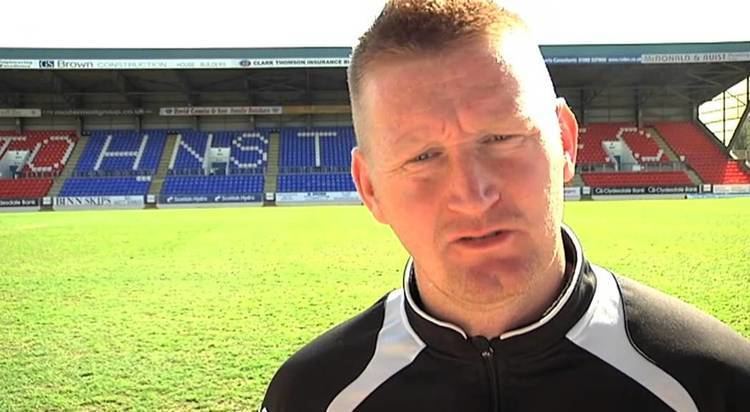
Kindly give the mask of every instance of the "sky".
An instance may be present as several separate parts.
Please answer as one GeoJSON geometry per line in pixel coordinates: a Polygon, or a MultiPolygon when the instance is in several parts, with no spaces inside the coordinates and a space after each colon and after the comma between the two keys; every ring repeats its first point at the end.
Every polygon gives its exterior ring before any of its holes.
{"type": "MultiPolygon", "coordinates": [[[[225,48],[260,47],[347,47],[352,45],[380,10],[384,0],[132,0],[124,1],[102,0],[26,0],[3,2],[3,22],[0,26],[0,47],[87,48],[225,48]]],[[[719,0],[695,2],[666,0],[506,0],[506,4],[524,16],[531,26],[540,44],[548,45],[571,44],[609,44],[750,41],[750,0],[719,0]]]]}

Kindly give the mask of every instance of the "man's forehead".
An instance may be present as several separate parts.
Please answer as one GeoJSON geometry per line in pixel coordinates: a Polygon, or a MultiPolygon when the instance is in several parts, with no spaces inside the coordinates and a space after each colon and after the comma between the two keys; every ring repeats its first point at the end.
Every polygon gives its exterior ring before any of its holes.
{"type": "Polygon", "coordinates": [[[442,113],[446,118],[457,115],[456,111],[470,115],[469,123],[482,122],[486,120],[502,122],[509,118],[525,116],[522,100],[519,95],[519,85],[513,72],[502,62],[498,62],[491,56],[485,56],[468,53],[459,53],[444,60],[437,56],[420,57],[382,63],[371,72],[363,91],[363,108],[376,124],[397,126],[405,130],[428,126],[435,115],[442,113]],[[455,59],[461,56],[467,60],[455,59]]]}
{"type": "Polygon", "coordinates": [[[439,51],[390,56],[386,56],[373,63],[364,82],[365,89],[376,92],[386,88],[388,94],[393,94],[392,87],[401,92],[422,91],[433,91],[442,94],[456,90],[495,93],[502,87],[507,91],[513,91],[518,88],[516,76],[509,63],[499,55],[486,41],[473,40],[459,43],[439,51]]]}
{"type": "Polygon", "coordinates": [[[372,63],[363,79],[356,116],[368,140],[377,140],[381,149],[399,149],[391,147],[396,141],[423,143],[426,138],[432,138],[444,128],[443,124],[460,114],[458,121],[467,133],[512,133],[516,129],[538,129],[541,123],[546,124],[549,116],[554,113],[554,92],[545,68],[538,55],[538,47],[522,36],[495,40],[487,38],[474,38],[455,43],[438,52],[397,54],[385,56],[372,63]]]}

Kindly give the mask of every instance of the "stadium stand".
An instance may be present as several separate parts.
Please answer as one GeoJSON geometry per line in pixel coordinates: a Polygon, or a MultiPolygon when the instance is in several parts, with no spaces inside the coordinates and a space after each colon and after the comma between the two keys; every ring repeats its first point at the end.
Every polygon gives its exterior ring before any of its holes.
{"type": "Polygon", "coordinates": [[[192,175],[205,173],[205,160],[209,148],[230,148],[229,156],[228,169],[229,174],[244,173],[262,173],[266,167],[270,130],[259,130],[249,131],[234,131],[204,132],[192,130],[184,130],[179,132],[179,138],[169,170],[171,175],[192,175]]]}
{"type": "Polygon", "coordinates": [[[278,192],[343,192],[341,191],[351,192],[356,190],[350,174],[346,173],[312,173],[310,174],[294,174],[280,175],[278,183],[278,192]]]}
{"type": "Polygon", "coordinates": [[[134,177],[120,177],[70,178],[66,180],[60,192],[60,196],[115,196],[138,195],[145,195],[149,188],[151,182],[149,177],[145,176],[136,176],[134,177]]]}
{"type": "Polygon", "coordinates": [[[648,131],[634,127],[623,127],[618,131],[618,135],[622,138],[633,153],[635,158],[642,164],[651,163],[669,163],[670,161],[663,151],[653,139],[648,131]]]}
{"type": "Polygon", "coordinates": [[[688,175],[682,171],[674,171],[670,172],[608,172],[584,173],[581,175],[586,185],[596,187],[629,187],[652,186],[691,186],[693,184],[688,175]]]}
{"type": "Polygon", "coordinates": [[[167,132],[163,130],[153,130],[145,130],[140,133],[130,130],[99,130],[91,131],[90,139],[79,161],[75,172],[76,176],[103,176],[152,175],[157,167],[166,139],[167,132]]]}
{"type": "Polygon", "coordinates": [[[66,130],[45,130],[43,131],[30,131],[19,133],[12,131],[0,131],[0,159],[10,151],[25,151],[29,152],[24,164],[15,177],[0,179],[0,199],[25,199],[40,198],[46,196],[53,182],[51,177],[58,176],[63,170],[79,138],[74,131],[66,130]]]}
{"type": "Polygon", "coordinates": [[[693,168],[705,183],[718,184],[750,184],[750,174],[743,170],[738,161],[730,159],[718,146],[710,141],[711,137],[706,135],[697,125],[687,122],[669,123],[663,122],[655,124],[656,128],[670,147],[679,155],[684,157],[684,161],[693,168]]]}
{"type": "Polygon", "coordinates": [[[18,179],[0,179],[0,199],[37,199],[45,196],[48,192],[53,182],[51,178],[22,178],[18,179]]]}
{"type": "MultiPolygon", "coordinates": [[[[262,193],[265,179],[262,174],[266,167],[270,128],[251,131],[230,131],[206,132],[179,129],[179,137],[161,195],[204,195],[262,193]],[[231,152],[226,172],[208,176],[204,164],[209,148],[228,148],[231,152]]],[[[91,131],[89,141],[76,168],[75,175],[63,184],[60,196],[113,195],[145,195],[162,153],[167,134],[166,130],[145,130],[141,134],[131,130],[91,131]]],[[[281,128],[278,192],[331,192],[356,190],[349,174],[342,172],[348,169],[355,140],[353,128],[349,127],[281,128]]],[[[750,183],[750,176],[734,161],[727,157],[697,125],[686,123],[657,123],[655,127],[674,151],[684,157],[706,183],[750,183]]],[[[578,163],[586,165],[613,165],[602,145],[603,141],[622,140],[640,164],[667,163],[669,159],[648,132],[623,123],[594,123],[582,128],[579,143],[578,163]]],[[[10,150],[28,150],[33,153],[33,161],[23,167],[22,174],[43,173],[50,177],[59,174],[69,157],[78,139],[73,131],[48,131],[28,132],[19,137],[15,132],[0,131],[0,136],[9,137],[0,141],[0,155],[10,150]]],[[[684,171],[618,172],[608,170],[596,172],[585,171],[579,176],[586,185],[599,187],[642,186],[678,186],[694,184],[684,171]]],[[[53,179],[31,179],[0,180],[0,198],[33,198],[46,196],[53,179]]]]}
{"type": "MultiPolygon", "coordinates": [[[[169,172],[161,192],[162,196],[179,195],[201,195],[263,193],[264,176],[252,174],[264,172],[266,165],[271,129],[258,129],[253,131],[204,132],[191,130],[180,131],[180,137],[174,153],[169,172]],[[226,176],[208,176],[205,161],[208,149],[230,147],[230,159],[226,176]]],[[[277,191],[287,192],[355,191],[349,173],[339,173],[348,169],[351,161],[351,150],[355,144],[353,127],[332,127],[328,128],[284,128],[280,130],[280,151],[279,168],[283,174],[279,176],[277,191]]]]}
{"type": "Polygon", "coordinates": [[[174,161],[170,166],[170,173],[183,174],[191,174],[203,168],[203,162],[208,142],[208,133],[190,130],[180,132],[178,142],[173,155],[174,161]]]}
{"type": "Polygon", "coordinates": [[[75,146],[78,141],[78,137],[74,131],[64,130],[57,131],[53,130],[45,131],[30,131],[19,134],[13,131],[0,131],[0,158],[9,151],[25,150],[31,153],[20,173],[25,176],[56,176],[62,171],[75,146]]]}
{"type": "Polygon", "coordinates": [[[318,168],[332,170],[348,168],[351,162],[351,151],[355,144],[355,135],[352,127],[332,127],[330,128],[285,128],[281,130],[281,148],[280,167],[282,171],[291,171],[318,168]]]}
{"type": "Polygon", "coordinates": [[[352,127],[332,127],[326,128],[285,128],[281,130],[281,151],[279,168],[281,173],[278,180],[277,192],[325,192],[356,191],[348,172],[351,162],[351,150],[356,144],[354,131],[352,127]]]}
{"type": "Polygon", "coordinates": [[[59,194],[61,196],[110,196],[143,195],[147,194],[151,181],[150,177],[156,171],[166,139],[167,130],[144,130],[140,133],[132,130],[91,130],[89,142],[84,149],[73,176],[65,181],[59,194]]]}
{"type": "Polygon", "coordinates": [[[650,169],[665,167],[671,167],[671,161],[647,130],[638,128],[632,125],[621,123],[594,123],[580,129],[577,163],[583,167],[581,178],[586,185],[598,187],[628,187],[651,186],[686,186],[695,184],[684,171],[676,170],[659,171],[650,169]],[[619,171],[613,170],[615,163],[606,152],[602,143],[608,141],[619,141],[623,143],[625,150],[629,150],[636,162],[630,165],[643,169],[623,170],[619,171]]]}
{"type": "Polygon", "coordinates": [[[305,129],[291,129],[287,128],[282,130],[280,134],[281,138],[280,165],[281,170],[288,170],[294,168],[301,168],[306,167],[310,168],[315,166],[315,140],[312,138],[302,138],[298,137],[298,133],[303,132],[305,129]]]}
{"type": "Polygon", "coordinates": [[[334,130],[338,135],[329,137],[324,140],[325,144],[321,144],[321,164],[325,166],[340,167],[347,169],[351,166],[351,152],[356,144],[355,134],[353,128],[350,127],[346,128],[338,128],[334,130]]]}
{"type": "Polygon", "coordinates": [[[270,130],[259,129],[251,131],[229,131],[207,132],[188,130],[180,131],[178,140],[169,169],[169,175],[164,182],[161,192],[162,196],[185,195],[236,195],[262,193],[265,180],[262,174],[267,167],[269,138],[270,130]],[[226,165],[217,169],[206,163],[210,148],[229,148],[229,157],[226,165]]]}
{"type": "Polygon", "coordinates": [[[660,163],[669,163],[670,161],[663,151],[653,139],[648,131],[627,124],[617,123],[594,123],[580,129],[577,163],[586,165],[605,164],[612,161],[602,146],[604,141],[623,141],[639,164],[660,163]]]}
{"type": "Polygon", "coordinates": [[[166,196],[171,195],[235,195],[261,193],[263,192],[264,176],[259,174],[254,175],[235,175],[213,176],[172,176],[166,180],[161,193],[166,196]]]}
{"type": "Polygon", "coordinates": [[[602,142],[609,140],[613,140],[621,126],[617,124],[596,123],[580,128],[577,158],[577,163],[581,165],[592,165],[610,163],[611,159],[602,147],[602,142]]]}

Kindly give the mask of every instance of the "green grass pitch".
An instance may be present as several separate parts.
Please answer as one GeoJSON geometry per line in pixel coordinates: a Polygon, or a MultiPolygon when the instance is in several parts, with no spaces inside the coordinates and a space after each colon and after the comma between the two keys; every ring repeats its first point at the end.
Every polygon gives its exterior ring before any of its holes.
{"type": "MultiPolygon", "coordinates": [[[[55,410],[256,410],[270,377],[282,361],[309,339],[370,305],[389,290],[399,286],[406,254],[387,228],[376,224],[363,207],[323,207],[32,213],[0,214],[0,411],[55,410]]],[[[568,203],[565,220],[578,233],[590,260],[680,297],[722,319],[745,336],[750,336],[750,199],[721,200],[598,202],[568,203]]]]}

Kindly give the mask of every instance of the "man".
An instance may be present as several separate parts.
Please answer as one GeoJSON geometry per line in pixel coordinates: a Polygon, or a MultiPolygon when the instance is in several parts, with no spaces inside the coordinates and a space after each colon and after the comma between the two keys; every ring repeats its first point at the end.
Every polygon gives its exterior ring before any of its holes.
{"type": "Polygon", "coordinates": [[[322,335],[288,360],[273,378],[261,409],[268,412],[306,411],[750,411],[750,343],[714,319],[685,304],[587,262],[573,233],[562,225],[563,183],[573,177],[577,143],[577,123],[564,101],[556,99],[546,67],[522,20],[488,0],[414,0],[389,2],[354,51],[349,72],[352,111],[359,146],[353,151],[352,174],[362,200],[377,220],[390,226],[413,258],[406,264],[403,289],[391,292],[365,312],[322,335]]]}

